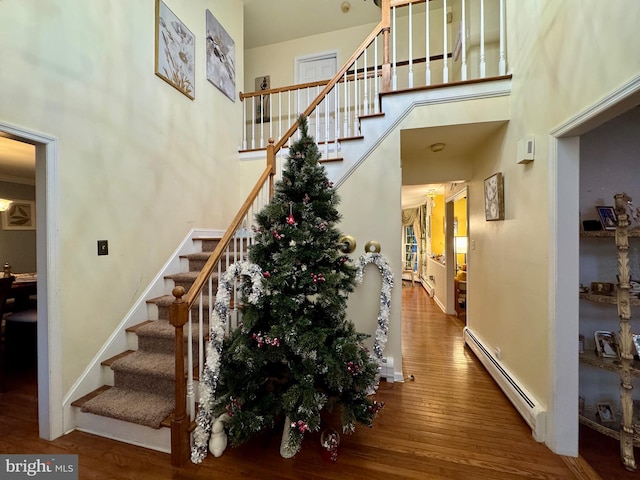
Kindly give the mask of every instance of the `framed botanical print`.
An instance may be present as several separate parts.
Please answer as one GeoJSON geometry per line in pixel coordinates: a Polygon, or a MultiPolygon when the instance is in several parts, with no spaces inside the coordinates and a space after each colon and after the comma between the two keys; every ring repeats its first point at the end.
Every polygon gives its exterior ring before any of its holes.
{"type": "Polygon", "coordinates": [[[484,180],[484,193],[485,217],[487,221],[504,220],[504,198],[503,177],[502,173],[498,172],[484,180]]]}
{"type": "Polygon", "coordinates": [[[193,34],[177,16],[160,0],[156,0],[156,31],[155,54],[155,74],[171,85],[193,101],[195,97],[195,67],[194,63],[195,53],[195,38],[193,34]]]}

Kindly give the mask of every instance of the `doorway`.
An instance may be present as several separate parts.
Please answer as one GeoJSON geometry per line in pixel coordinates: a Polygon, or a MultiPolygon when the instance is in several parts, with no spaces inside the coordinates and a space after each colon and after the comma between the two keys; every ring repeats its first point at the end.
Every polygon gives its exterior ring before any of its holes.
{"type": "Polygon", "coordinates": [[[58,298],[52,292],[57,292],[58,238],[56,232],[57,216],[57,138],[0,122],[0,135],[15,140],[35,146],[36,249],[37,293],[37,348],[38,354],[37,369],[39,437],[46,439],[53,439],[63,434],[61,363],[61,341],[59,329],[58,298]]]}
{"type": "Polygon", "coordinates": [[[555,288],[550,301],[550,322],[549,331],[554,333],[549,338],[550,391],[556,392],[548,409],[548,422],[546,443],[554,452],[564,455],[578,455],[578,425],[579,367],[575,359],[577,355],[577,339],[579,334],[579,299],[574,287],[579,284],[579,238],[576,232],[576,222],[580,217],[580,140],[581,136],[626,111],[640,104],[640,76],[636,78],[589,107],[550,132],[550,158],[551,166],[549,215],[550,219],[550,279],[555,288]]]}
{"type": "Polygon", "coordinates": [[[454,314],[466,322],[468,303],[467,285],[468,267],[468,242],[469,232],[467,192],[467,186],[445,199],[447,204],[445,222],[447,226],[446,231],[446,237],[447,251],[451,252],[447,266],[447,307],[453,309],[446,313],[454,314]]]}

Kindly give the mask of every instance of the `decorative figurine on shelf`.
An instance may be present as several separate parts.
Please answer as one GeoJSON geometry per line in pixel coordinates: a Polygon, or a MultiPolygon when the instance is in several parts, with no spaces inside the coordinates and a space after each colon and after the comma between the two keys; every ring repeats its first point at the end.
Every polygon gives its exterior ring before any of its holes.
{"type": "Polygon", "coordinates": [[[4,278],[7,278],[11,276],[11,266],[7,261],[4,265],[4,275],[3,273],[4,278]]]}

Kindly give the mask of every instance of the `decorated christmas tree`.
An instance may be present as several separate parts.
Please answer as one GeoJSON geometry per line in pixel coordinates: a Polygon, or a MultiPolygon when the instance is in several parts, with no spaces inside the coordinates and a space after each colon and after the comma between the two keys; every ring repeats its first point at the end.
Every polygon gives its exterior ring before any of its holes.
{"type": "Polygon", "coordinates": [[[341,219],[336,207],[340,200],[319,161],[320,154],[314,140],[308,135],[306,118],[299,117],[300,138],[291,147],[281,180],[277,182],[273,199],[256,217],[256,241],[249,251],[249,260],[260,267],[262,292],[253,302],[245,302],[242,309],[242,325],[225,339],[221,349],[212,409],[213,418],[223,415],[230,444],[234,446],[244,443],[257,433],[276,427],[284,420],[282,455],[291,456],[299,450],[305,432],[319,430],[321,426],[321,411],[339,405],[343,433],[353,432],[356,422],[370,426],[381,405],[370,397],[378,380],[378,366],[362,343],[365,336],[358,333],[346,316],[347,295],[354,289],[356,269],[340,248],[340,233],[335,224],[341,219]]]}

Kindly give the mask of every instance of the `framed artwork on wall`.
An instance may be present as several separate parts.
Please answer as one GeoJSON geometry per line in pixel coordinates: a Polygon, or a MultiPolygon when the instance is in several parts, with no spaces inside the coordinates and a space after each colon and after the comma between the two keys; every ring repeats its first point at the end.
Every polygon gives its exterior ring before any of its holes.
{"type": "Polygon", "coordinates": [[[195,37],[186,27],[161,0],[156,0],[155,74],[161,78],[192,100],[195,98],[195,67],[194,63],[195,53],[195,37]]]}
{"type": "Polygon", "coordinates": [[[26,200],[13,200],[11,205],[8,210],[2,212],[2,226],[3,230],[35,230],[36,228],[35,202],[26,200]]]}
{"type": "Polygon", "coordinates": [[[604,230],[615,230],[617,225],[617,219],[615,211],[612,206],[596,206],[600,221],[604,230]]]}
{"type": "Polygon", "coordinates": [[[485,217],[487,221],[504,220],[504,196],[503,177],[502,173],[498,172],[484,180],[484,193],[485,217]]]}
{"type": "Polygon", "coordinates": [[[235,102],[235,42],[209,10],[206,10],[206,70],[207,80],[217,87],[221,91],[231,100],[235,102]]]}

